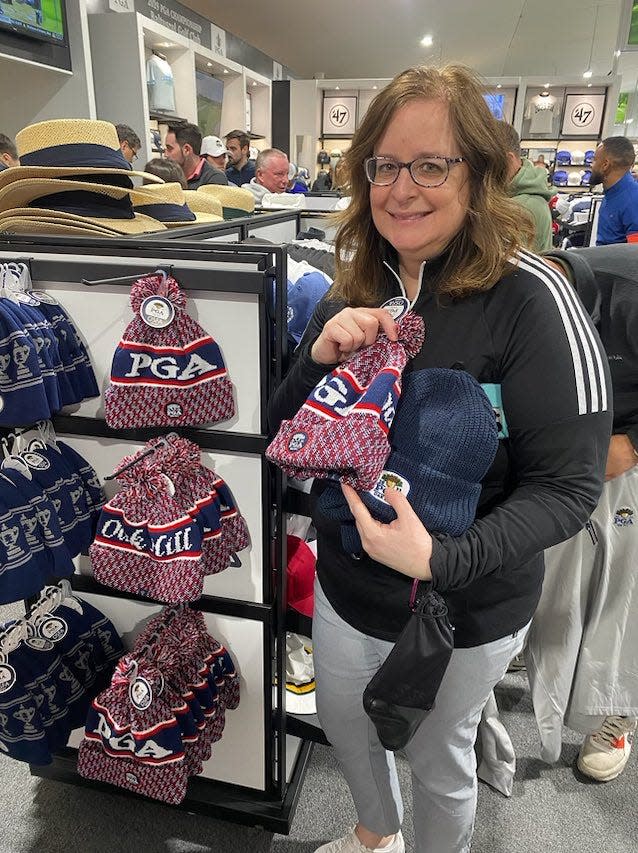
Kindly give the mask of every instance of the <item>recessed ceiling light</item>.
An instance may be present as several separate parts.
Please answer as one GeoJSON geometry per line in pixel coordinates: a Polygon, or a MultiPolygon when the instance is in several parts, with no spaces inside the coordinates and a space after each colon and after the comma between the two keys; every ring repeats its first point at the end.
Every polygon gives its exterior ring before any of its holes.
{"type": "Polygon", "coordinates": [[[212,67],[212,63],[211,62],[207,62],[207,67],[212,67]]]}
{"type": "Polygon", "coordinates": [[[175,46],[174,43],[170,42],[165,42],[161,43],[158,43],[158,47],[167,48],[171,48],[175,46]]]}
{"type": "Polygon", "coordinates": [[[433,36],[429,34],[427,35],[426,35],[421,39],[420,44],[425,47],[428,47],[432,46],[433,42],[433,36]]]}
{"type": "Polygon", "coordinates": [[[378,86],[377,85],[373,85],[372,88],[373,90],[377,90],[378,88],[378,86]]]}
{"type": "Polygon", "coordinates": [[[340,90],[340,88],[337,84],[337,86],[335,86],[335,90],[338,90],[336,91],[340,90]]]}
{"type": "Polygon", "coordinates": [[[501,85],[500,83],[496,85],[497,90],[498,89],[502,88],[502,83],[501,85]]]}
{"type": "Polygon", "coordinates": [[[229,74],[228,69],[224,68],[223,71],[224,74],[229,74]]]}
{"type": "Polygon", "coordinates": [[[583,73],[583,78],[588,79],[592,77],[593,76],[593,72],[590,68],[583,73]]]}
{"type": "Polygon", "coordinates": [[[256,87],[257,86],[257,82],[255,81],[253,81],[252,84],[253,87],[256,87]]]}
{"type": "Polygon", "coordinates": [[[594,85],[591,83],[589,83],[587,84],[588,88],[590,88],[594,85]]]}

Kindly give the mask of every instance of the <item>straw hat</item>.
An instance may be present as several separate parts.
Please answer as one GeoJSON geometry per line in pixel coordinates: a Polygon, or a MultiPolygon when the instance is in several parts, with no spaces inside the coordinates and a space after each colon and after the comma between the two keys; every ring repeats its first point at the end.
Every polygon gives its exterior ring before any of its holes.
{"type": "Polygon", "coordinates": [[[191,210],[195,213],[207,213],[215,216],[223,221],[223,210],[221,201],[209,194],[201,193],[196,190],[183,190],[186,202],[191,210]]]}
{"type": "Polygon", "coordinates": [[[86,236],[114,238],[117,234],[87,223],[60,220],[55,218],[47,219],[39,219],[32,217],[8,217],[0,220],[0,233],[6,233],[26,235],[41,234],[67,236],[86,236]]]}
{"type": "Polygon", "coordinates": [[[230,186],[208,184],[199,187],[196,192],[212,196],[218,199],[222,205],[223,217],[225,220],[248,216],[254,212],[255,206],[255,196],[248,190],[244,190],[235,186],[230,186]]]}
{"type": "Polygon", "coordinates": [[[179,183],[166,183],[162,184],[145,186],[131,193],[135,210],[139,213],[155,218],[170,228],[201,223],[222,221],[222,216],[218,214],[205,212],[194,212],[187,203],[184,191],[179,183]]]}
{"type": "Polygon", "coordinates": [[[21,179],[40,177],[120,174],[127,177],[140,176],[153,183],[162,182],[159,177],[142,172],[131,170],[121,151],[115,125],[105,121],[81,119],[55,119],[31,125],[18,132],[15,139],[21,166],[0,171],[0,187],[21,179]]]}
{"type": "Polygon", "coordinates": [[[118,236],[122,234],[139,234],[164,230],[165,226],[156,220],[138,213],[131,219],[120,219],[105,217],[96,217],[80,215],[63,211],[40,208],[16,208],[0,213],[0,231],[7,220],[28,220],[32,223],[40,222],[61,224],[66,223],[70,226],[82,227],[87,226],[106,232],[110,236],[118,236]]]}

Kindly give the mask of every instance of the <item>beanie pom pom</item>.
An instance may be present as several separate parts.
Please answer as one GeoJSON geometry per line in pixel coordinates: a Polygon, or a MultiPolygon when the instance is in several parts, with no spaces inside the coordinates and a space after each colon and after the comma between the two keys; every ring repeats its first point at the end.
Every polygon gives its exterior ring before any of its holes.
{"type": "Polygon", "coordinates": [[[409,312],[401,319],[397,323],[399,340],[404,347],[408,358],[414,358],[420,351],[425,339],[425,326],[422,317],[413,312],[409,312]]]}
{"type": "Polygon", "coordinates": [[[146,298],[159,295],[164,296],[173,304],[176,309],[183,309],[186,304],[186,298],[175,279],[169,276],[163,281],[164,276],[158,272],[158,274],[145,277],[138,279],[132,286],[131,290],[130,303],[134,312],[138,314],[142,303],[146,298]]]}

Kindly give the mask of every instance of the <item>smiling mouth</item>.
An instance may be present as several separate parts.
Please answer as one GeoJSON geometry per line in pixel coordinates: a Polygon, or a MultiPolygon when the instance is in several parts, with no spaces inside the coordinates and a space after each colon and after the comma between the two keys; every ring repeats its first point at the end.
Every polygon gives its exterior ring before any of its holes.
{"type": "Polygon", "coordinates": [[[404,222],[416,221],[424,218],[430,214],[429,210],[426,212],[419,212],[401,213],[397,212],[393,213],[388,211],[389,215],[399,221],[404,222]]]}

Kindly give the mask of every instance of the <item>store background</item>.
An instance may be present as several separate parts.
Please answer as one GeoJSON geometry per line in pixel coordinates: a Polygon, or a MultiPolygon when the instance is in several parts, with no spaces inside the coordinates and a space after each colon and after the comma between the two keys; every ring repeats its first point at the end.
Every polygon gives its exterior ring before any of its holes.
{"type": "MultiPolygon", "coordinates": [[[[153,46],[170,52],[175,64],[179,115],[197,121],[196,71],[218,77],[224,84],[220,132],[244,125],[248,103],[259,148],[278,143],[305,167],[314,170],[316,150],[323,141],[323,97],[356,98],[359,119],[384,81],[413,62],[463,61],[477,69],[495,86],[518,91],[512,121],[523,129],[526,90],[572,87],[609,90],[601,135],[622,134],[638,141],[638,53],[626,45],[632,3],[616,0],[595,3],[587,0],[493,0],[480,4],[470,1],[441,4],[371,2],[302,4],[277,0],[236,4],[196,0],[162,2],[165,14],[153,0],[66,0],[69,49],[24,43],[0,32],[0,129],[12,135],[24,125],[52,117],[92,117],[144,126],[150,120],[144,80],[144,60],[153,46]],[[181,33],[173,31],[171,9],[196,25],[181,33]],[[434,36],[432,48],[421,48],[418,39],[428,31],[434,36]],[[275,126],[271,120],[273,104],[283,110],[275,126]]],[[[338,834],[353,817],[344,785],[328,748],[316,748],[289,838],[190,815],[114,794],[104,794],[31,778],[23,765],[0,763],[0,784],[5,794],[0,851],[177,851],[265,851],[271,848],[278,853],[310,853],[320,841],[338,834]]],[[[509,801],[481,785],[479,818],[474,850],[482,853],[556,851],[623,853],[638,850],[635,794],[638,771],[633,760],[621,778],[609,785],[586,784],[571,767],[578,747],[568,734],[561,765],[551,769],[537,760],[538,746],[533,719],[521,676],[509,676],[499,694],[520,760],[514,794],[509,801]]],[[[345,148],[348,141],[337,136],[329,146],[345,148]]],[[[409,778],[402,764],[403,781],[409,789],[409,778]]]]}

